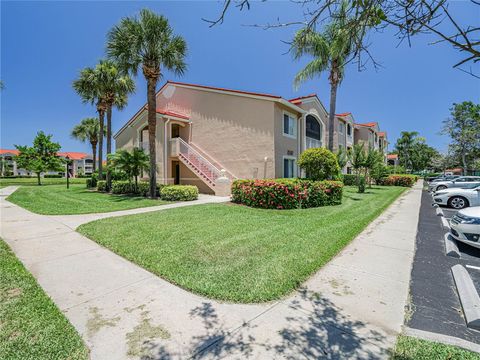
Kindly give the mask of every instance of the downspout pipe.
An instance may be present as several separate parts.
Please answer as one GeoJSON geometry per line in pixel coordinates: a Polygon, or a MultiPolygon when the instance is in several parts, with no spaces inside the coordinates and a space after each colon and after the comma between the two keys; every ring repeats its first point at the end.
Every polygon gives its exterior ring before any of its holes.
{"type": "Polygon", "coordinates": [[[168,137],[168,124],[170,123],[170,119],[167,119],[164,124],[164,172],[163,176],[164,180],[163,182],[164,184],[168,184],[168,144],[169,146],[168,137]]]}

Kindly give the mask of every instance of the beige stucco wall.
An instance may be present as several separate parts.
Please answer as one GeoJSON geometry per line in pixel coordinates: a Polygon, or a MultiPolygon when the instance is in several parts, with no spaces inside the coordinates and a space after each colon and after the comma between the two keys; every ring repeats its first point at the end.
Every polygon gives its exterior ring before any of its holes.
{"type": "Polygon", "coordinates": [[[274,156],[274,121],[274,101],[256,99],[223,93],[213,92],[190,88],[183,88],[178,86],[168,85],[157,97],[157,107],[188,115],[191,121],[189,139],[206,157],[219,164],[238,178],[269,177],[274,177],[274,166],[272,160],[274,156]],[[267,163],[263,160],[268,157],[267,163]]]}
{"type": "MultiPolygon", "coordinates": [[[[275,140],[275,177],[280,178],[284,176],[283,169],[283,164],[284,156],[294,157],[297,160],[301,150],[301,140],[303,137],[305,132],[301,114],[280,104],[275,104],[274,118],[275,130],[274,134],[275,140]],[[296,138],[289,137],[283,134],[283,125],[284,113],[287,113],[297,120],[297,131],[296,138]]],[[[299,170],[297,165],[297,175],[299,175],[299,170]]]]}
{"type": "MultiPolygon", "coordinates": [[[[139,131],[147,125],[147,112],[145,110],[137,120],[123,130],[115,139],[115,143],[116,149],[124,149],[131,150],[133,147],[138,146],[139,135],[139,131]]],[[[160,116],[157,117],[156,140],[157,138],[156,148],[157,180],[161,184],[164,178],[164,162],[163,158],[164,150],[163,143],[164,145],[164,122],[160,116]]],[[[148,139],[144,140],[148,142],[148,139]]]]}

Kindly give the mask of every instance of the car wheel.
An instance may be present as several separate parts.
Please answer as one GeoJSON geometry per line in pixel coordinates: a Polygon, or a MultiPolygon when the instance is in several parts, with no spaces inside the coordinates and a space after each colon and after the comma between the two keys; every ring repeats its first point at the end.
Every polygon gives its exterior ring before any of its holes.
{"type": "Polygon", "coordinates": [[[468,201],[464,197],[458,196],[453,196],[455,197],[450,198],[448,202],[448,205],[453,208],[456,209],[462,209],[468,206],[468,201]]]}
{"type": "Polygon", "coordinates": [[[446,189],[448,187],[444,185],[439,185],[436,189],[437,191],[446,189]]]}

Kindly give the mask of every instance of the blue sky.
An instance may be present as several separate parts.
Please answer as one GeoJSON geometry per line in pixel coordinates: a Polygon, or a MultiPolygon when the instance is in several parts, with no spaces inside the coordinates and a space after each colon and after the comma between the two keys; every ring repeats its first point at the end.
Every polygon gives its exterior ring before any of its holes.
{"type": "MultiPolygon", "coordinates": [[[[235,8],[228,14],[224,24],[211,28],[201,18],[214,18],[221,10],[221,2],[213,1],[187,2],[183,1],[117,2],[57,2],[1,1],[1,77],[6,87],[1,94],[1,148],[11,148],[16,144],[30,144],[38,129],[53,134],[55,140],[60,142],[64,151],[89,151],[88,146],[70,138],[70,129],[83,118],[96,115],[93,106],[82,104],[70,85],[84,66],[92,66],[104,56],[105,36],[109,29],[123,17],[134,14],[144,6],[166,16],[177,33],[185,38],[190,49],[187,58],[188,70],[183,77],[178,78],[167,72],[159,85],[168,79],[229,88],[277,94],[288,98],[316,92],[328,109],[329,86],[326,76],[304,83],[297,92],[293,89],[292,78],[305,62],[294,62],[284,41],[290,40],[296,28],[265,30],[242,25],[272,22],[278,17],[283,21],[299,19],[302,11],[298,5],[285,1],[253,3],[251,10],[240,12],[235,8]]],[[[402,130],[417,131],[427,138],[428,143],[443,151],[449,139],[438,135],[442,120],[448,116],[451,103],[465,100],[480,101],[480,81],[451,67],[462,58],[448,45],[428,45],[434,38],[425,35],[415,38],[411,47],[398,43],[392,31],[371,35],[371,51],[383,67],[376,72],[372,67],[359,73],[354,67],[349,68],[338,93],[337,112],[352,112],[357,122],[378,121],[382,130],[387,131],[392,144],[402,130]]],[[[113,126],[116,131],[146,102],[146,83],[141,75],[136,79],[137,91],[130,99],[128,107],[123,112],[113,112],[113,126]]],[[[451,3],[454,13],[465,23],[475,24],[480,17],[478,7],[473,7],[466,1],[451,3]]]]}

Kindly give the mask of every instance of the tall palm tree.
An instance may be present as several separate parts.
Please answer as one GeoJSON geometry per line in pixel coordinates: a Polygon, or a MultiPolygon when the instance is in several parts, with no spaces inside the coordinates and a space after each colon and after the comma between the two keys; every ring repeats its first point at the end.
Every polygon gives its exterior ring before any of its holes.
{"type": "MultiPolygon", "coordinates": [[[[82,142],[89,142],[91,146],[92,150],[93,158],[93,171],[97,170],[96,169],[97,145],[99,141],[100,135],[100,123],[98,119],[99,118],[89,117],[81,120],[81,122],[72,129],[71,136],[76,139],[82,142]]],[[[105,137],[105,131],[103,135],[105,137]]]]}
{"type": "MultiPolygon", "coordinates": [[[[107,156],[111,153],[112,145],[112,133],[111,129],[112,125],[112,109],[115,105],[118,109],[122,109],[127,105],[127,96],[135,91],[135,84],[128,74],[122,74],[116,64],[110,60],[100,60],[95,69],[99,77],[101,88],[100,90],[106,105],[106,116],[107,120],[106,129],[106,144],[107,164],[108,166],[109,157],[107,156]]],[[[107,189],[111,189],[111,173],[107,165],[107,173],[106,175],[107,189]]]]}
{"type": "Polygon", "coordinates": [[[121,69],[136,76],[140,67],[147,82],[147,98],[150,168],[149,174],[150,182],[150,197],[156,197],[156,155],[155,151],[156,113],[156,87],[164,69],[170,70],[179,75],[183,74],[186,68],[185,59],[187,48],[186,43],[182,37],[175,35],[166,18],[147,9],[142,9],[138,17],[126,17],[108,33],[107,52],[110,57],[117,62],[121,69]]]}
{"type": "Polygon", "coordinates": [[[292,50],[295,61],[306,55],[314,58],[295,76],[294,83],[296,89],[303,82],[321,75],[325,71],[329,72],[330,92],[329,123],[329,137],[328,146],[329,150],[333,151],[334,120],[335,116],[337,89],[343,79],[345,67],[350,57],[354,52],[354,48],[353,37],[351,32],[350,19],[348,15],[349,6],[346,2],[342,2],[338,12],[334,18],[333,22],[327,25],[322,32],[319,33],[310,28],[305,28],[298,31],[295,35],[292,44],[292,50]]]}
{"type": "MultiPolygon", "coordinates": [[[[84,103],[90,103],[95,105],[99,116],[99,133],[104,134],[104,119],[107,106],[104,93],[102,91],[102,86],[100,74],[95,68],[87,67],[81,71],[78,79],[73,82],[73,87],[84,103]]],[[[98,143],[98,178],[103,180],[103,136],[100,136],[98,143]]]]}

